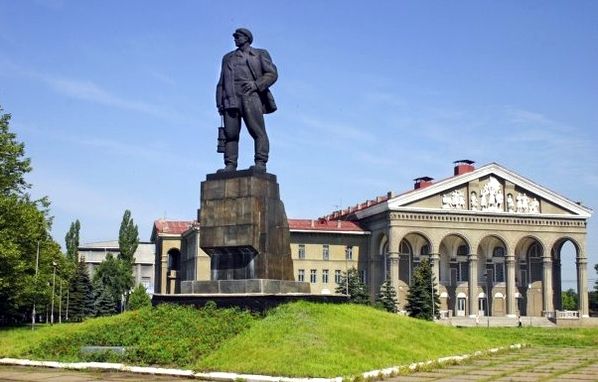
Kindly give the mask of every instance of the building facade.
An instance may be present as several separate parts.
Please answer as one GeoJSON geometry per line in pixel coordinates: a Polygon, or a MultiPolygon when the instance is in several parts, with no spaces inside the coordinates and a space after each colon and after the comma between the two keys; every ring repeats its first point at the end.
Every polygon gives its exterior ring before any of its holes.
{"type": "MultiPolygon", "coordinates": [[[[151,242],[140,242],[134,254],[135,262],[133,268],[133,272],[135,284],[142,284],[150,294],[154,292],[154,284],[155,244],[151,242]]],[[[84,244],[78,247],[78,257],[83,259],[87,266],[90,277],[92,279],[96,269],[99,265],[106,257],[109,252],[117,257],[119,253],[119,244],[117,240],[98,242],[84,244]]]]}
{"type": "MultiPolygon", "coordinates": [[[[397,291],[400,309],[404,309],[414,270],[424,257],[432,261],[434,278],[439,292],[442,316],[552,316],[561,309],[561,251],[566,242],[574,247],[579,305],[578,314],[582,317],[588,316],[588,292],[586,240],[587,226],[592,210],[553,192],[495,163],[489,164],[476,169],[471,161],[457,161],[451,177],[437,182],[427,177],[417,178],[413,190],[397,195],[391,193],[315,220],[289,219],[295,279],[312,283],[312,293],[334,293],[341,273],[352,267],[357,268],[373,300],[385,279],[389,279],[397,291]]],[[[176,293],[181,280],[210,280],[209,258],[199,247],[200,226],[193,222],[166,222],[170,233],[163,229],[165,221],[157,221],[152,236],[156,243],[156,279],[163,280],[156,293],[176,293]]]]}

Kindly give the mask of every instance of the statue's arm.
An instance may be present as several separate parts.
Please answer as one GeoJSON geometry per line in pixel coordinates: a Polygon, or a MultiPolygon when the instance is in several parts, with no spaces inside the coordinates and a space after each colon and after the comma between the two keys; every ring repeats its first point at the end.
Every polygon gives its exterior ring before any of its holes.
{"type": "Polygon", "coordinates": [[[222,112],[224,109],[224,78],[223,80],[224,74],[224,60],[223,62],[219,80],[216,89],[216,104],[219,112],[222,112]]]}
{"type": "Polygon", "coordinates": [[[272,60],[269,54],[266,50],[261,50],[260,58],[262,69],[263,75],[255,81],[257,87],[260,92],[265,90],[275,83],[278,77],[277,69],[272,60]]]}

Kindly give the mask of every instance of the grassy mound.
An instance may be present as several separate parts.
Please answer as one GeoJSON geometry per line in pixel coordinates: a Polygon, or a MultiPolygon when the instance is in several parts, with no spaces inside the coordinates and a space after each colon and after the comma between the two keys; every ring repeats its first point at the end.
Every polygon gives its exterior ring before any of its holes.
{"type": "Polygon", "coordinates": [[[543,346],[598,346],[598,329],[486,328],[453,328],[384,312],[370,307],[354,305],[335,305],[299,302],[277,307],[264,317],[257,317],[243,311],[210,307],[201,309],[164,305],[110,317],[91,319],[79,324],[65,324],[42,327],[33,331],[26,328],[0,330],[0,357],[12,357],[67,361],[117,361],[131,364],[186,368],[205,371],[211,370],[302,377],[326,377],[356,375],[370,370],[434,359],[444,356],[468,353],[518,342],[543,346]],[[123,357],[113,353],[83,354],[79,351],[83,345],[126,346],[128,351],[123,357]]]}
{"type": "Polygon", "coordinates": [[[328,305],[300,302],[279,307],[262,320],[255,323],[251,328],[223,344],[221,348],[201,359],[194,365],[197,370],[219,370],[276,375],[326,377],[353,374],[370,370],[457,354],[467,353],[509,343],[499,338],[488,338],[462,330],[391,314],[368,307],[353,305],[328,305]]]}
{"type": "Polygon", "coordinates": [[[91,319],[79,324],[66,324],[40,328],[32,333],[30,329],[22,329],[0,332],[0,356],[23,357],[46,360],[75,361],[118,361],[141,365],[154,365],[184,367],[189,367],[202,357],[216,350],[223,342],[247,329],[257,319],[249,313],[232,309],[217,309],[210,307],[202,309],[169,305],[161,305],[156,308],[148,308],[115,316],[91,319]],[[86,345],[103,346],[125,346],[128,350],[123,357],[112,352],[85,354],[80,352],[81,347],[86,345]]]}

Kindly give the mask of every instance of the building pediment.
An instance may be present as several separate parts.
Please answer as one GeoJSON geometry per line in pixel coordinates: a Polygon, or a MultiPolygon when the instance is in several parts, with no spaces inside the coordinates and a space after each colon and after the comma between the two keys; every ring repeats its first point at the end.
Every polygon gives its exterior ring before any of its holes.
{"type": "Polygon", "coordinates": [[[474,213],[489,214],[537,215],[577,218],[587,218],[591,216],[592,210],[550,190],[495,163],[491,163],[471,172],[455,176],[391,198],[382,204],[356,212],[357,219],[388,210],[403,211],[407,210],[474,213]]]}

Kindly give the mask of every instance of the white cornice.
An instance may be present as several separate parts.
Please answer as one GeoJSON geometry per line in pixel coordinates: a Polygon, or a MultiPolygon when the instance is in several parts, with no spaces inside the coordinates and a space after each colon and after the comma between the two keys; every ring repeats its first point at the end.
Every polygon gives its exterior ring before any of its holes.
{"type": "MultiPolygon", "coordinates": [[[[573,215],[547,214],[532,214],[498,213],[499,216],[545,217],[586,219],[591,217],[592,209],[581,205],[550,190],[495,163],[489,163],[472,172],[440,181],[426,188],[414,191],[397,196],[383,203],[355,212],[355,216],[360,219],[378,214],[389,210],[398,211],[419,210],[429,212],[441,211],[446,214],[447,210],[441,209],[426,209],[405,207],[405,205],[421,200],[444,191],[449,190],[471,181],[491,174],[495,174],[500,177],[527,190],[532,193],[553,203],[567,210],[571,211],[573,215]]],[[[478,211],[456,210],[460,213],[465,213],[486,214],[478,211]]]]}
{"type": "Polygon", "coordinates": [[[320,230],[298,229],[290,229],[289,231],[292,233],[312,233],[319,234],[317,233],[328,234],[340,234],[361,235],[368,235],[371,233],[368,231],[350,231],[328,230],[320,230]]]}

